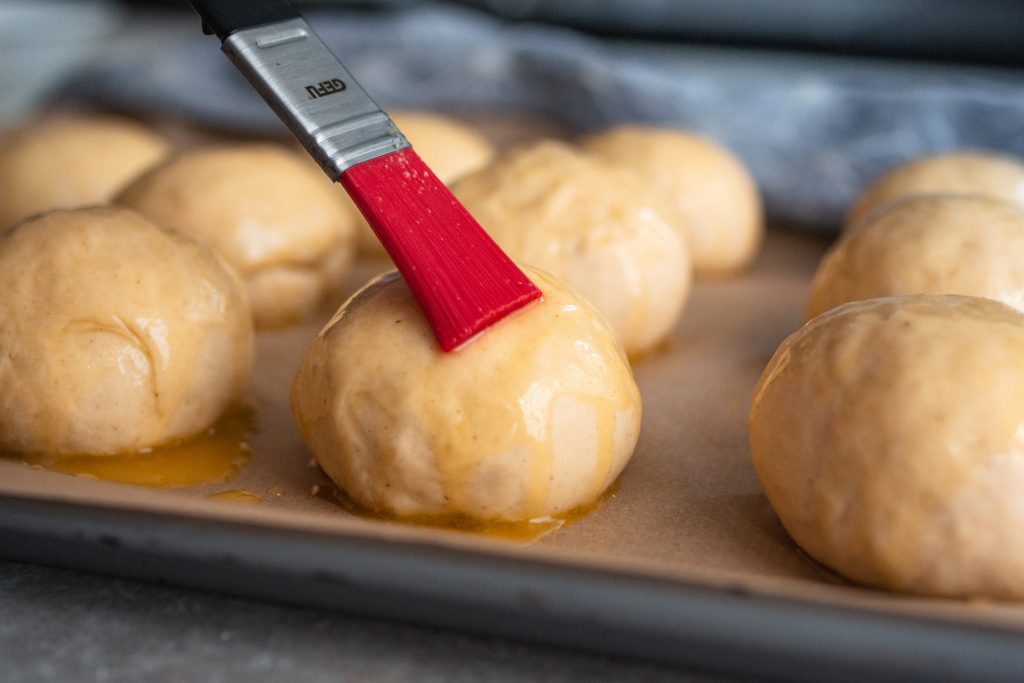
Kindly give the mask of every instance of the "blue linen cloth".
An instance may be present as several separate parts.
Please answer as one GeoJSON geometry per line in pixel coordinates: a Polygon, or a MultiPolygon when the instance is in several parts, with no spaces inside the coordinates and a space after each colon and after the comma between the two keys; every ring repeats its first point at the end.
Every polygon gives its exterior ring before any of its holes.
{"type": "MultiPolygon", "coordinates": [[[[520,112],[551,117],[582,133],[627,121],[692,128],[735,150],[751,169],[764,193],[768,214],[775,220],[816,230],[836,230],[848,202],[877,174],[914,156],[956,148],[986,149],[1024,157],[1024,73],[1007,69],[987,69],[792,53],[594,39],[567,29],[527,23],[509,23],[472,9],[433,4],[409,6],[383,12],[336,11],[307,14],[308,21],[382,106],[482,112],[520,112]]],[[[281,125],[217,49],[216,39],[200,34],[197,20],[139,30],[132,38],[111,45],[106,53],[77,73],[61,92],[64,97],[133,109],[177,113],[202,122],[256,132],[278,130],[281,125]]]]}

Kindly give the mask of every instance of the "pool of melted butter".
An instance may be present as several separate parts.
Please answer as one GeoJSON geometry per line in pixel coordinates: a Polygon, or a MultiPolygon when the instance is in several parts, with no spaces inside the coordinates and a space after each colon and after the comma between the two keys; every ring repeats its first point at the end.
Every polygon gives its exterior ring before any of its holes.
{"type": "Polygon", "coordinates": [[[616,495],[618,485],[614,482],[595,502],[572,509],[562,514],[526,520],[493,520],[483,521],[463,515],[396,515],[367,510],[357,505],[340,489],[332,485],[314,485],[311,492],[314,496],[336,504],[352,515],[394,523],[449,530],[475,535],[496,538],[525,544],[533,542],[555,531],[580,521],[616,495]]]}
{"type": "MultiPolygon", "coordinates": [[[[202,434],[162,446],[137,452],[108,455],[5,454],[0,457],[78,477],[157,488],[182,488],[230,482],[252,457],[248,441],[255,429],[255,412],[247,407],[231,412],[202,434]]],[[[525,520],[500,520],[482,521],[465,516],[448,514],[400,516],[366,510],[358,506],[333,484],[313,485],[311,495],[335,504],[349,514],[368,519],[447,530],[523,543],[530,543],[582,519],[615,495],[616,485],[611,486],[595,503],[577,508],[558,515],[525,520]]],[[[261,505],[264,501],[259,495],[242,489],[228,489],[206,495],[207,499],[224,503],[247,506],[261,505]]],[[[272,488],[268,493],[273,497],[281,494],[272,488]]]]}
{"type": "Polygon", "coordinates": [[[251,457],[248,439],[255,426],[255,412],[247,408],[233,411],[219,420],[215,425],[200,435],[158,447],[137,452],[109,455],[83,455],[21,454],[4,456],[10,459],[22,461],[26,464],[81,477],[150,487],[175,488],[214,484],[229,481],[248,463],[251,457]]]}

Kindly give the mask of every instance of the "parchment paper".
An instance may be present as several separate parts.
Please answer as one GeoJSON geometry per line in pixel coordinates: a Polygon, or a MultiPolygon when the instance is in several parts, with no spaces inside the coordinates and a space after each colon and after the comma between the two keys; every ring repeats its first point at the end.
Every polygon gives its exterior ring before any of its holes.
{"type": "MultiPolygon", "coordinates": [[[[775,596],[1020,630],[1024,634],[1024,606],[934,600],[895,595],[853,586],[805,557],[785,534],[758,485],[749,460],[745,420],[752,387],[777,343],[799,325],[809,278],[826,244],[821,239],[778,232],[772,233],[753,272],[737,279],[698,282],[681,323],[664,349],[634,365],[645,406],[643,430],[635,456],[618,483],[616,493],[584,519],[527,545],[504,540],[352,516],[328,496],[312,496],[310,487],[329,485],[299,438],[287,407],[287,391],[293,372],[321,321],[258,336],[258,365],[252,390],[259,426],[252,439],[253,461],[231,482],[178,490],[147,489],[47,472],[11,462],[0,462],[0,494],[117,507],[130,516],[134,510],[170,511],[202,525],[204,519],[236,520],[261,526],[422,541],[452,547],[557,560],[580,566],[593,566],[775,596]],[[238,488],[257,494],[264,502],[256,508],[206,499],[209,493],[238,488]]],[[[353,277],[353,284],[379,267],[363,265],[353,277]]]]}
{"type": "MultiPolygon", "coordinates": [[[[259,334],[257,368],[250,393],[259,426],[251,438],[252,460],[232,481],[185,489],[150,489],[59,474],[0,459],[0,499],[8,497],[116,510],[154,544],[167,548],[188,540],[158,538],[137,513],[147,511],[174,515],[191,527],[221,521],[240,524],[239,529],[310,531],[330,535],[411,542],[466,551],[467,563],[484,553],[657,578],[768,598],[778,597],[816,604],[996,628],[1024,636],[1024,606],[924,599],[856,587],[805,557],[786,535],[759,488],[749,458],[745,422],[753,385],[778,343],[799,326],[811,276],[827,244],[823,238],[771,230],[763,252],[752,271],[735,279],[698,281],[680,324],[664,348],[633,365],[644,399],[643,427],[636,453],[608,499],[584,519],[528,544],[453,531],[399,524],[350,514],[332,497],[329,479],[314,465],[293,424],[286,398],[291,379],[308,344],[340,300],[322,310],[318,319],[301,326],[259,334]],[[239,489],[258,495],[263,504],[252,507],[207,499],[212,493],[239,489]]],[[[502,149],[544,136],[563,137],[566,130],[543,119],[474,117],[472,123],[502,149]]],[[[181,148],[223,140],[225,132],[206,130],[172,119],[153,121],[181,148]]],[[[352,291],[387,265],[361,262],[350,277],[347,290],[352,291]]],[[[46,519],[47,536],[56,524],[75,536],[75,520],[46,519]]],[[[0,556],[19,556],[18,551],[0,546],[0,556]]],[[[69,553],[60,564],[76,567],[76,557],[69,553]]]]}

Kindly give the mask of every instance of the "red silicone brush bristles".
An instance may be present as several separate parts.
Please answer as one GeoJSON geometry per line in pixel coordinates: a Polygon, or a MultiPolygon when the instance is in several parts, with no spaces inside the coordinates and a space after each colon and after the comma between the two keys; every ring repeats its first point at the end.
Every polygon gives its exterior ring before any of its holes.
{"type": "Polygon", "coordinates": [[[514,311],[541,297],[541,292],[498,246],[412,149],[404,149],[356,165],[342,174],[340,181],[367,220],[417,299],[443,350],[451,351],[514,311]]]}

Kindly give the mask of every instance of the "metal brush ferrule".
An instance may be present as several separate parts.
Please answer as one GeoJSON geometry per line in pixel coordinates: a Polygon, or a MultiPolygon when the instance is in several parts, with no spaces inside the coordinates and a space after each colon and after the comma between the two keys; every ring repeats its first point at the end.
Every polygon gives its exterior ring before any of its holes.
{"type": "Polygon", "coordinates": [[[358,84],[301,17],[236,31],[223,40],[222,49],[331,178],[336,181],[344,171],[359,163],[408,147],[409,143],[388,117],[358,84]]]}

